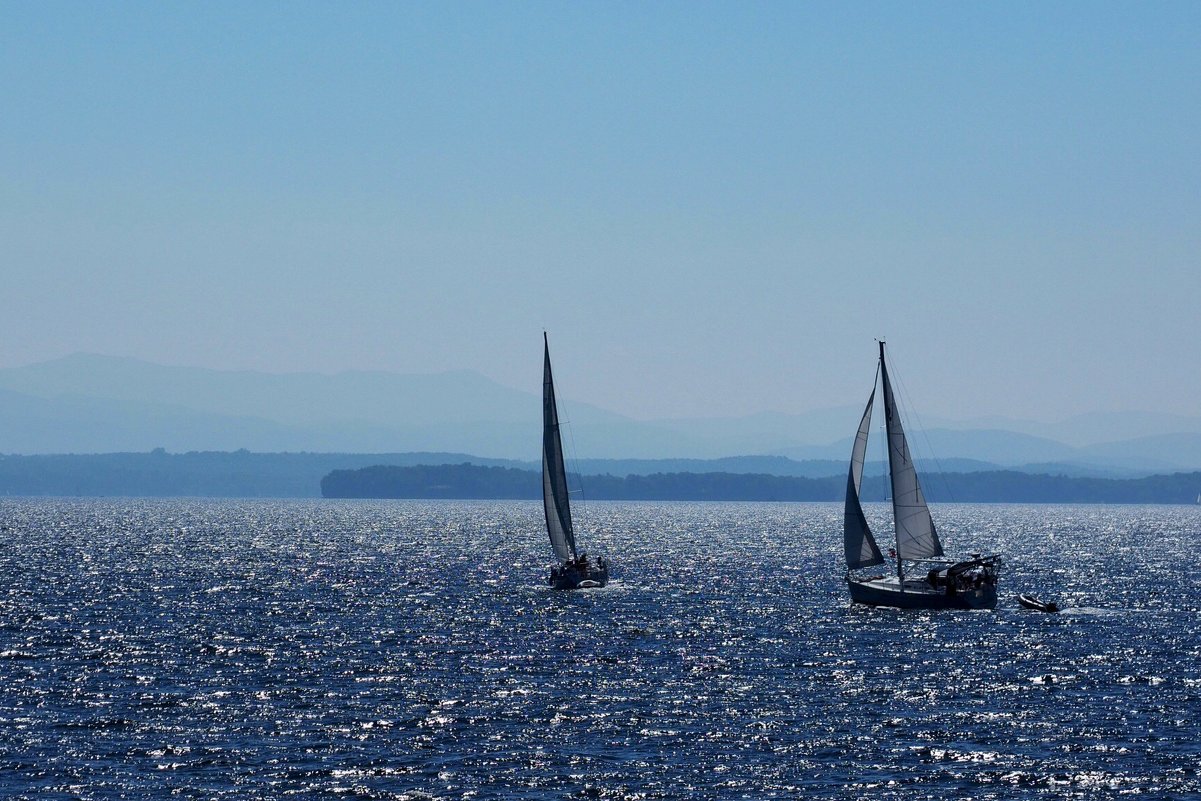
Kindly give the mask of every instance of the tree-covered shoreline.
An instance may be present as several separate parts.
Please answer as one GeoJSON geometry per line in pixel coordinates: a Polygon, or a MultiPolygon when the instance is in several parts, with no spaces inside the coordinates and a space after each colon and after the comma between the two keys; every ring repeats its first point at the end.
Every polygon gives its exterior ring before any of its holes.
{"type": "MultiPolygon", "coordinates": [[[[1134,479],[1083,478],[1022,473],[1013,470],[969,473],[935,473],[922,477],[926,497],[934,502],[1193,504],[1201,488],[1201,473],[1181,473],[1134,479]]],[[[615,476],[611,475],[571,476],[569,482],[591,500],[768,501],[837,501],[843,499],[847,480],[843,475],[818,478],[710,472],[615,476]]],[[[330,498],[497,499],[541,499],[541,481],[537,471],[463,463],[458,465],[374,466],[349,470],[334,470],[321,480],[322,496],[330,498]]],[[[882,482],[865,483],[861,497],[866,501],[882,501],[887,495],[882,482]]]]}

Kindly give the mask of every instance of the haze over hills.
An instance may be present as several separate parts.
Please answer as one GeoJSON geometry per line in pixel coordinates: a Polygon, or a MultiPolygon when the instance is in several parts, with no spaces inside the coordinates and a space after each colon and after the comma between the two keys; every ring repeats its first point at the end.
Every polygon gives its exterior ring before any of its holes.
{"type": "Polygon", "coordinates": [[[1074,447],[1082,447],[1104,443],[1129,441],[1182,433],[1201,434],[1201,416],[1194,417],[1141,411],[1123,412],[1093,412],[1077,415],[1052,423],[996,417],[955,420],[939,419],[925,421],[933,427],[955,429],[1000,429],[1055,440],[1074,447]]]}
{"type": "MultiPolygon", "coordinates": [[[[157,365],[132,359],[79,354],[23,367],[0,369],[0,453],[92,453],[165,449],[172,452],[226,450],[368,453],[431,451],[464,453],[486,458],[529,461],[536,457],[541,427],[538,373],[532,370],[533,391],[514,390],[468,370],[424,375],[368,372],[274,374],[157,365]]],[[[1201,418],[1134,412],[1083,415],[1056,424],[994,419],[972,421],[926,420],[928,431],[909,426],[916,458],[933,453],[930,464],[945,470],[1009,468],[1055,470],[1075,475],[1128,476],[1201,467],[1201,418]]],[[[560,395],[562,417],[568,425],[566,442],[584,470],[619,474],[637,460],[671,460],[675,469],[687,469],[687,460],[754,456],[757,473],[773,458],[783,475],[812,475],[814,470],[843,471],[861,406],[846,405],[797,414],[765,413],[739,418],[636,420],[560,395]],[[598,460],[614,460],[607,471],[598,460]]],[[[880,437],[874,433],[868,459],[883,459],[880,437]]]]}

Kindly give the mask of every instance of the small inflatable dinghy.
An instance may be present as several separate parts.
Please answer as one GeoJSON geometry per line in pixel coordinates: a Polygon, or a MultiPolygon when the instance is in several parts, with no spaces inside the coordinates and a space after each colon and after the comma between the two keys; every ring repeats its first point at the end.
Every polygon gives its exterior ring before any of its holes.
{"type": "Polygon", "coordinates": [[[1017,598],[1021,606],[1030,609],[1050,613],[1054,613],[1059,611],[1058,605],[1053,602],[1044,602],[1029,594],[1018,594],[1017,598]]]}

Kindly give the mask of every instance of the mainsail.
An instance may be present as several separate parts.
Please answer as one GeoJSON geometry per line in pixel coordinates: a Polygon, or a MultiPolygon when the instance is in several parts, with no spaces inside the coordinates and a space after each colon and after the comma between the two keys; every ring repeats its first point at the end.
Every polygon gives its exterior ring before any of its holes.
{"type": "Polygon", "coordinates": [[[542,469],[544,504],[548,533],[554,552],[559,559],[565,561],[577,557],[569,503],[569,496],[552,375],[548,344],[544,332],[544,425],[542,469]]]}
{"type": "Polygon", "coordinates": [[[884,343],[880,342],[880,363],[889,449],[888,450],[896,534],[896,547],[898,558],[902,560],[923,559],[942,556],[943,550],[921,489],[915,467],[912,461],[899,414],[895,402],[884,358],[884,343]]]}
{"type": "Polygon", "coordinates": [[[871,532],[862,509],[859,497],[870,423],[875,394],[875,383],[862,418],[854,444],[848,478],[844,514],[844,543],[847,568],[851,570],[882,564],[884,560],[871,532]]]}

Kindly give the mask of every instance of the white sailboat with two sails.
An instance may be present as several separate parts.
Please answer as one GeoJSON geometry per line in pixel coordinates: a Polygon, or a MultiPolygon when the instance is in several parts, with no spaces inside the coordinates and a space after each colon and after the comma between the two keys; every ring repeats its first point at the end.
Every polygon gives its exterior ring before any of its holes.
{"type": "Polygon", "coordinates": [[[944,558],[943,548],[929,511],[908,446],[892,389],[884,356],[885,343],[880,341],[878,370],[885,410],[895,538],[895,576],[858,577],[856,572],[886,563],[877,545],[860,503],[862,476],[875,393],[875,382],[857,432],[849,468],[844,514],[844,542],[847,568],[846,581],[853,602],[877,606],[928,609],[993,609],[997,602],[997,573],[1000,557],[974,555],[969,559],[953,562],[944,558]]]}

